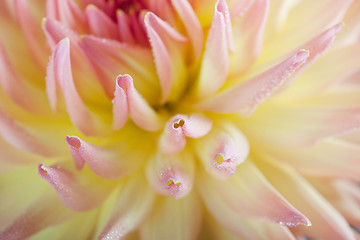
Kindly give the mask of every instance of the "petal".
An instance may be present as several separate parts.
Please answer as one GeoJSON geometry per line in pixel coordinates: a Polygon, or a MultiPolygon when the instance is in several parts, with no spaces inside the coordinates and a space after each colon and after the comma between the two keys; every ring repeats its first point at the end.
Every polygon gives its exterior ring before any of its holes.
{"type": "Polygon", "coordinates": [[[0,83],[2,88],[13,101],[18,105],[27,111],[39,114],[48,111],[48,106],[44,102],[44,97],[43,93],[36,88],[31,85],[27,84],[19,75],[16,71],[7,54],[3,45],[0,40],[0,83]]]}
{"type": "Polygon", "coordinates": [[[47,18],[51,18],[55,20],[57,20],[61,22],[71,29],[78,32],[82,32],[87,29],[86,28],[86,21],[85,16],[81,9],[79,7],[74,1],[70,0],[47,0],[46,3],[46,14],[47,18]]]}
{"type": "Polygon", "coordinates": [[[39,134],[30,131],[13,119],[8,116],[0,110],[0,133],[3,138],[9,143],[15,147],[32,153],[38,154],[45,157],[53,157],[60,156],[64,154],[64,150],[62,147],[56,146],[56,142],[50,141],[39,134]]]}
{"type": "MultiPolygon", "coordinates": [[[[68,38],[61,40],[55,49],[49,63],[47,77],[47,83],[51,85],[53,87],[57,85],[54,82],[58,84],[61,88],[62,92],[64,96],[66,107],[71,120],[76,127],[86,135],[97,135],[106,133],[105,127],[88,109],[81,98],[75,86],[72,75],[72,71],[70,59],[70,42],[68,38]]],[[[54,99],[53,96],[54,90],[50,92],[48,86],[49,98],[50,102],[54,99]]]]}
{"type": "Polygon", "coordinates": [[[157,74],[159,79],[162,92],[161,101],[165,102],[170,96],[172,100],[178,97],[184,89],[185,85],[185,69],[182,49],[183,51],[183,43],[188,40],[180,34],[167,23],[163,21],[151,12],[148,12],[145,16],[145,25],[151,46],[155,62],[157,74]]]}
{"type": "Polygon", "coordinates": [[[65,26],[60,22],[56,21],[52,19],[47,19],[45,18],[42,23],[43,30],[45,33],[47,40],[47,42],[52,50],[54,50],[57,45],[60,41],[66,37],[69,37],[71,40],[72,45],[73,43],[77,41],[78,35],[73,31],[65,26]]]}
{"type": "Polygon", "coordinates": [[[193,240],[197,239],[201,225],[201,204],[196,194],[193,193],[182,199],[174,199],[167,197],[158,198],[158,201],[151,217],[140,229],[140,233],[141,239],[148,240],[166,239],[181,240],[193,240]]]}
{"type": "Polygon", "coordinates": [[[228,73],[229,63],[229,39],[228,32],[230,32],[227,21],[229,16],[229,12],[226,4],[224,0],[219,0],[216,6],[214,15],[213,19],[206,43],[205,47],[205,51],[203,57],[199,74],[198,82],[195,90],[198,98],[202,98],[210,95],[214,93],[222,87],[225,82],[228,73]]]}
{"type": "Polygon", "coordinates": [[[38,166],[39,175],[49,183],[56,191],[60,199],[65,206],[76,211],[88,211],[100,205],[106,198],[109,194],[114,184],[107,180],[99,178],[84,170],[80,172],[73,171],[61,165],[47,166],[41,163],[38,166]]]}
{"type": "Polygon", "coordinates": [[[360,173],[360,161],[358,157],[360,154],[360,148],[357,144],[348,143],[344,141],[336,139],[328,139],[310,147],[297,149],[279,148],[266,146],[262,146],[263,151],[277,159],[291,165],[300,172],[305,175],[308,175],[316,177],[337,178],[348,178],[360,181],[359,171],[360,173]]]}
{"type": "Polygon", "coordinates": [[[25,0],[14,0],[14,3],[16,15],[18,21],[25,36],[28,48],[31,54],[35,61],[42,70],[46,64],[47,56],[47,52],[43,50],[44,48],[43,43],[44,45],[44,40],[42,37],[41,30],[36,21],[30,10],[29,2],[25,0]]]}
{"type": "MultiPolygon", "coordinates": [[[[216,239],[234,239],[252,240],[256,239],[260,240],[277,239],[295,240],[294,236],[290,232],[287,227],[272,223],[254,220],[243,217],[242,214],[233,211],[226,202],[222,199],[220,194],[209,194],[202,184],[200,180],[198,185],[203,200],[207,208],[216,220],[208,226],[206,225],[211,236],[216,236],[216,239]],[[235,235],[233,238],[229,237],[230,233],[235,235]],[[218,222],[222,226],[217,226],[218,222]]],[[[206,216],[205,221],[209,221],[210,217],[206,216]]]]}
{"type": "Polygon", "coordinates": [[[158,153],[151,157],[146,167],[146,175],[150,185],[157,193],[164,195],[171,195],[173,198],[178,199],[183,197],[187,195],[191,190],[193,185],[195,172],[194,165],[194,160],[192,155],[186,151],[185,151],[180,154],[169,156],[164,156],[158,153]]]}
{"type": "Polygon", "coordinates": [[[260,103],[261,103],[289,77],[293,72],[305,63],[309,55],[309,51],[305,50],[299,50],[297,53],[274,67],[255,77],[245,82],[220,92],[220,93],[213,97],[198,104],[197,108],[223,113],[239,112],[243,115],[247,116],[251,114],[260,103]]]}
{"type": "Polygon", "coordinates": [[[80,39],[79,44],[96,74],[100,83],[107,95],[111,98],[113,98],[115,87],[114,83],[117,76],[119,74],[131,73],[132,76],[138,80],[135,82],[136,87],[145,98],[153,103],[155,103],[158,98],[154,99],[154,95],[156,96],[159,90],[159,87],[157,82],[155,70],[151,53],[149,50],[142,47],[123,44],[118,42],[91,36],[85,36],[80,39]]]}
{"type": "Polygon", "coordinates": [[[117,144],[117,148],[115,149],[100,147],[84,141],[77,137],[73,136],[67,136],[66,141],[69,147],[77,169],[82,169],[85,163],[87,163],[91,170],[101,177],[105,178],[114,179],[123,177],[129,174],[142,165],[143,161],[148,158],[147,147],[139,148],[135,148],[140,141],[133,141],[135,140],[130,133],[134,134],[138,134],[137,132],[133,131],[129,133],[125,132],[121,133],[124,135],[123,143],[117,144]]]}
{"type": "MultiPolygon", "coordinates": [[[[256,61],[260,54],[262,50],[263,46],[263,36],[267,19],[268,12],[270,3],[268,0],[256,0],[246,12],[244,16],[240,15],[233,19],[233,27],[235,46],[238,51],[230,55],[230,66],[229,75],[231,76],[238,75],[246,70],[256,61]]],[[[244,1],[239,1],[240,4],[244,1]]]]}
{"type": "Polygon", "coordinates": [[[19,216],[16,220],[3,231],[0,236],[0,240],[8,240],[25,239],[31,236],[41,230],[46,228],[57,224],[69,218],[73,213],[63,206],[56,196],[52,194],[47,193],[46,195],[43,195],[36,201],[25,210],[23,214],[19,216]]]}
{"type": "Polygon", "coordinates": [[[295,232],[306,237],[322,239],[344,239],[348,240],[355,239],[354,235],[350,227],[346,221],[313,187],[295,171],[290,167],[286,165],[276,165],[274,159],[270,159],[271,161],[263,161],[258,165],[266,177],[276,189],[298,209],[304,213],[312,221],[313,225],[309,228],[298,226],[292,229],[295,232]]]}
{"type": "MultiPolygon", "coordinates": [[[[232,209],[242,216],[253,219],[262,220],[278,223],[288,226],[296,226],[300,224],[309,226],[311,223],[306,217],[295,208],[270,184],[253,163],[249,160],[247,160],[237,168],[237,173],[227,180],[221,181],[203,173],[201,181],[199,185],[200,190],[205,197],[211,198],[215,195],[219,195],[232,209]]],[[[212,208],[218,208],[215,204],[212,208]]]]}
{"type": "Polygon", "coordinates": [[[126,14],[120,9],[118,9],[116,13],[117,19],[117,26],[121,41],[128,44],[134,44],[135,42],[135,40],[131,31],[130,26],[130,21],[126,14]]]}
{"type": "Polygon", "coordinates": [[[116,83],[116,87],[113,100],[112,99],[113,109],[113,122],[112,127],[114,130],[118,130],[122,128],[125,124],[128,118],[129,112],[127,98],[125,91],[119,85],[117,80],[116,83]]]}
{"type": "Polygon", "coordinates": [[[85,12],[86,17],[91,33],[99,37],[105,38],[118,39],[118,33],[116,24],[102,11],[99,9],[94,5],[91,4],[86,7],[85,12]]]}
{"type": "Polygon", "coordinates": [[[302,49],[306,49],[310,51],[310,54],[307,60],[302,67],[296,70],[296,71],[284,85],[279,90],[279,91],[283,91],[293,83],[298,75],[315,61],[330,47],[338,33],[341,31],[344,24],[340,23],[330,28],[319,35],[308,42],[301,46],[302,49]]]}
{"type": "Polygon", "coordinates": [[[107,239],[122,239],[129,233],[136,230],[150,213],[152,211],[156,196],[149,186],[146,184],[146,180],[142,175],[138,174],[134,176],[133,175],[125,182],[124,189],[120,193],[115,208],[112,212],[112,214],[106,226],[102,232],[99,237],[100,240],[107,239]]]}
{"type": "Polygon", "coordinates": [[[172,0],[172,4],[176,11],[179,15],[185,26],[188,35],[192,42],[193,49],[194,49],[195,60],[198,60],[201,54],[203,45],[203,30],[202,30],[200,22],[195,13],[192,7],[188,1],[180,0],[172,0]]]}
{"type": "Polygon", "coordinates": [[[179,114],[169,120],[160,138],[159,143],[159,147],[161,152],[166,155],[170,154],[175,154],[180,152],[184,149],[186,142],[186,137],[195,138],[199,138],[205,136],[210,130],[212,126],[212,121],[204,116],[200,114],[183,115],[179,114]]]}
{"type": "Polygon", "coordinates": [[[267,108],[259,109],[250,120],[242,123],[242,128],[247,136],[251,137],[253,140],[271,145],[276,145],[290,147],[300,147],[309,146],[319,142],[319,141],[329,137],[343,134],[351,130],[358,128],[360,123],[360,108],[324,107],[310,107],[290,105],[285,107],[280,105],[270,104],[267,108]],[[256,126],[252,123],[257,122],[256,126]]]}
{"type": "Polygon", "coordinates": [[[216,126],[209,134],[209,135],[194,142],[194,149],[199,159],[205,168],[205,170],[213,176],[220,179],[226,179],[233,175],[238,165],[245,161],[249,153],[249,144],[246,138],[243,134],[237,127],[230,123],[223,123],[222,126],[216,126]]]}
{"type": "MultiPolygon", "coordinates": [[[[353,0],[325,0],[312,3],[305,1],[293,1],[288,4],[284,1],[286,5],[290,5],[288,13],[282,19],[282,25],[279,29],[279,33],[271,35],[266,43],[264,50],[264,56],[268,56],[281,55],[294,49],[298,43],[304,43],[310,40],[312,37],[342,21],[343,18],[353,0]]],[[[279,9],[273,9],[278,15],[279,9]]]]}
{"type": "Polygon", "coordinates": [[[126,75],[119,75],[117,78],[117,85],[121,87],[125,92],[127,97],[128,107],[130,116],[135,123],[140,127],[148,131],[157,131],[163,126],[164,122],[160,115],[151,107],[148,104],[137,91],[134,86],[133,80],[130,75],[124,74],[126,75]]]}

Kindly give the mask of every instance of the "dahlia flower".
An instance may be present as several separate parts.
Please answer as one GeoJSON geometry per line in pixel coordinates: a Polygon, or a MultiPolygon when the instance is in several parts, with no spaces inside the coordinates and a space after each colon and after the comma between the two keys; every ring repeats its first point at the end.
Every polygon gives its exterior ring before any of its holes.
{"type": "Polygon", "coordinates": [[[360,213],[360,115],[360,0],[354,0],[105,0],[3,0],[0,4],[0,222],[0,239],[165,239],[345,239],[359,239],[360,213]]]}

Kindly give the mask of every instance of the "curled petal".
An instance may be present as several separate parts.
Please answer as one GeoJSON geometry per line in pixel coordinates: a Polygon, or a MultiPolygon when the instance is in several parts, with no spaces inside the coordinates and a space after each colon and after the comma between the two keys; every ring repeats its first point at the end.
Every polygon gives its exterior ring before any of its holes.
{"type": "Polygon", "coordinates": [[[175,116],[167,123],[163,133],[160,138],[159,142],[159,146],[160,150],[163,154],[175,154],[180,152],[184,149],[186,142],[186,137],[195,138],[199,138],[205,136],[210,130],[212,126],[212,121],[204,116],[199,114],[185,115],[179,114],[175,116]]]}
{"type": "Polygon", "coordinates": [[[47,91],[49,95],[49,99],[53,107],[56,106],[57,97],[53,95],[56,91],[56,86],[60,86],[64,97],[67,111],[73,124],[86,135],[95,135],[104,134],[105,129],[103,125],[88,109],[81,98],[75,86],[73,79],[70,58],[70,42],[68,38],[61,40],[55,49],[49,63],[47,74],[47,91]]]}
{"type": "Polygon", "coordinates": [[[197,105],[198,108],[222,113],[240,112],[242,115],[247,116],[253,112],[257,106],[261,103],[289,77],[297,69],[305,63],[310,54],[308,50],[299,50],[298,52],[278,65],[255,77],[245,82],[220,92],[220,93],[204,101],[197,105]]]}
{"type": "MultiPolygon", "coordinates": [[[[73,136],[67,136],[66,141],[69,147],[77,168],[77,169],[81,170],[86,162],[91,170],[99,176],[110,179],[119,178],[127,175],[140,166],[143,161],[146,157],[142,152],[137,152],[133,151],[133,147],[130,140],[127,142],[119,145],[116,150],[109,149],[102,147],[96,146],[92,144],[86,142],[77,137],[73,136]]],[[[141,149],[145,154],[146,148],[141,149]]]]}
{"type": "Polygon", "coordinates": [[[198,239],[199,232],[200,232],[202,216],[202,209],[201,204],[196,194],[193,192],[184,198],[180,199],[174,199],[167,197],[163,197],[159,198],[152,214],[148,220],[141,226],[140,231],[141,239],[148,240],[169,239],[180,240],[194,240],[198,239]],[[159,224],[160,221],[163,224],[159,224]]]}
{"type": "Polygon", "coordinates": [[[157,131],[163,126],[164,122],[163,120],[157,112],[149,106],[145,99],[143,99],[141,95],[137,92],[134,86],[132,77],[126,74],[124,75],[119,75],[117,78],[117,85],[123,89],[126,94],[127,98],[129,113],[133,121],[140,127],[146,130],[151,131],[157,131]]]}
{"type": "Polygon", "coordinates": [[[182,152],[181,154],[169,156],[164,156],[158,153],[151,158],[146,168],[146,175],[150,185],[158,193],[164,195],[171,195],[173,198],[178,199],[183,197],[187,195],[191,190],[193,185],[194,177],[194,163],[193,156],[187,152],[182,152]]]}
{"type": "Polygon", "coordinates": [[[217,127],[205,137],[194,142],[195,146],[194,146],[198,157],[201,161],[205,168],[205,170],[215,177],[221,179],[226,179],[234,174],[237,166],[245,161],[249,153],[249,144],[246,138],[239,129],[230,123],[224,123],[221,128],[217,127]]]}
{"type": "Polygon", "coordinates": [[[88,5],[86,8],[85,13],[87,21],[89,25],[90,31],[95,35],[103,38],[107,38],[118,39],[118,33],[116,24],[102,11],[99,9],[94,5],[88,5]]]}
{"type": "Polygon", "coordinates": [[[146,180],[142,175],[138,174],[136,176],[132,175],[129,180],[125,182],[124,189],[120,193],[115,208],[112,212],[110,219],[102,232],[99,237],[99,240],[114,239],[120,239],[124,238],[127,234],[137,229],[140,225],[150,213],[152,209],[153,205],[155,201],[155,194],[150,187],[146,184],[146,180]]]}
{"type": "Polygon", "coordinates": [[[47,39],[47,43],[50,45],[51,50],[54,50],[56,46],[60,41],[66,37],[69,37],[72,43],[77,41],[78,36],[77,35],[77,34],[62,24],[62,23],[52,19],[47,19],[45,18],[42,23],[43,30],[45,33],[47,39]]]}
{"type": "Polygon", "coordinates": [[[292,231],[300,235],[318,239],[330,239],[355,240],[355,236],[347,222],[311,185],[293,169],[287,165],[278,165],[274,159],[267,158],[267,159],[258,164],[265,176],[276,189],[298,209],[311,219],[313,224],[311,228],[309,228],[298,226],[292,229],[292,231]]]}
{"type": "MultiPolygon", "coordinates": [[[[288,226],[296,226],[300,224],[310,226],[311,224],[309,220],[286,200],[266,179],[254,164],[252,164],[251,160],[246,161],[237,168],[237,173],[227,180],[221,181],[205,174],[203,174],[201,183],[199,186],[203,192],[204,197],[211,198],[215,195],[219,195],[233,210],[245,217],[279,223],[288,226]],[[237,192],[233,190],[237,188],[237,192]],[[266,202],[262,201],[266,198],[266,202]]],[[[219,206],[210,206],[213,208],[217,208],[219,206]]]]}
{"type": "Polygon", "coordinates": [[[181,49],[183,49],[181,43],[182,43],[188,40],[180,34],[167,23],[163,21],[151,12],[148,12],[145,16],[145,26],[151,45],[155,61],[156,69],[162,91],[162,102],[166,101],[170,97],[177,97],[182,91],[184,87],[184,62],[183,64],[181,49]]]}
{"type": "Polygon", "coordinates": [[[109,182],[100,178],[93,176],[85,176],[84,171],[80,172],[73,172],[60,165],[47,166],[42,163],[38,164],[38,171],[41,177],[47,181],[56,191],[60,199],[64,205],[73,210],[78,211],[87,211],[96,207],[104,201],[110,192],[113,185],[109,182]]]}
{"type": "Polygon", "coordinates": [[[192,7],[188,1],[180,0],[172,0],[172,3],[175,9],[184,23],[186,29],[190,39],[191,39],[194,51],[196,61],[200,56],[202,51],[203,43],[203,31],[200,22],[195,13],[192,7]]]}
{"type": "Polygon", "coordinates": [[[229,35],[231,35],[231,26],[228,26],[229,22],[229,14],[227,6],[224,0],[220,0],[217,5],[215,11],[209,34],[206,42],[205,49],[202,61],[197,85],[195,90],[198,98],[202,98],[210,95],[214,93],[222,87],[225,82],[228,73],[229,63],[229,35]]]}
{"type": "Polygon", "coordinates": [[[112,127],[114,130],[118,130],[124,126],[128,118],[129,112],[127,98],[125,91],[118,85],[118,81],[116,81],[116,87],[113,100],[112,99],[113,109],[113,122],[112,127]]]}

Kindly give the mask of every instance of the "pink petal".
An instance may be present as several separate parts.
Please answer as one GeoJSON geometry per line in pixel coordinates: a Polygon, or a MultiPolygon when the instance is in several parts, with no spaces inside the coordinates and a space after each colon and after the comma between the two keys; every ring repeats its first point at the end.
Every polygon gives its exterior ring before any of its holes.
{"type": "Polygon", "coordinates": [[[174,199],[167,197],[163,197],[159,198],[155,206],[156,206],[150,218],[140,227],[140,235],[141,239],[147,240],[170,239],[195,240],[198,239],[201,226],[202,214],[202,209],[201,204],[196,194],[192,193],[182,199],[174,199]]]}
{"type": "Polygon", "coordinates": [[[71,30],[63,25],[61,22],[56,21],[52,19],[46,19],[45,17],[42,24],[43,30],[45,33],[47,40],[47,42],[50,46],[51,50],[54,50],[56,46],[63,38],[68,37],[69,37],[72,43],[76,42],[78,37],[76,33],[71,30]]]}
{"type": "Polygon", "coordinates": [[[57,197],[52,194],[48,194],[42,196],[35,202],[27,208],[25,212],[16,219],[12,224],[2,231],[0,235],[0,240],[9,240],[26,239],[29,237],[42,230],[57,224],[68,219],[73,213],[61,204],[57,198],[57,197]]]}
{"type": "Polygon", "coordinates": [[[38,66],[42,69],[46,66],[47,53],[44,49],[44,40],[42,37],[41,30],[36,21],[30,10],[29,4],[27,0],[14,0],[15,11],[17,19],[23,32],[24,33],[28,48],[31,54],[38,66]]]}
{"type": "MultiPolygon", "coordinates": [[[[84,164],[87,163],[91,170],[101,177],[112,179],[119,178],[123,177],[134,171],[136,168],[140,167],[146,157],[143,153],[139,153],[135,152],[133,147],[130,146],[131,141],[129,139],[126,144],[122,144],[115,149],[110,149],[102,147],[97,146],[82,140],[80,138],[73,136],[67,136],[66,141],[69,147],[76,166],[79,170],[83,168],[84,164]]],[[[143,151],[146,152],[146,148],[143,149],[143,151]]],[[[141,151],[140,147],[137,151],[141,151]]]]}
{"type": "Polygon", "coordinates": [[[167,23],[163,21],[151,12],[148,12],[145,16],[145,25],[152,49],[155,61],[156,68],[158,77],[159,77],[161,89],[162,89],[162,97],[161,101],[163,102],[167,100],[171,93],[177,92],[176,93],[177,96],[184,86],[183,82],[182,84],[183,79],[182,66],[183,63],[177,63],[174,61],[182,61],[182,56],[180,56],[180,52],[182,48],[179,44],[188,40],[183,36],[181,35],[167,23]],[[180,47],[174,47],[174,44],[178,45],[180,47]],[[174,54],[174,50],[176,53],[174,54]]]}
{"type": "Polygon", "coordinates": [[[48,108],[46,104],[44,104],[44,96],[41,91],[23,81],[17,73],[5,50],[0,40],[0,83],[2,88],[7,94],[17,105],[30,112],[39,114],[48,111],[48,108]]]}
{"type": "Polygon", "coordinates": [[[194,50],[195,60],[198,60],[201,54],[203,46],[203,31],[200,22],[195,13],[192,7],[188,1],[180,0],[172,0],[172,4],[179,15],[185,26],[188,35],[192,42],[193,48],[194,50]]]}
{"type": "Polygon", "coordinates": [[[112,239],[121,239],[131,232],[135,231],[143,222],[148,216],[153,209],[153,207],[155,200],[155,195],[151,188],[146,184],[146,180],[142,175],[138,174],[130,177],[128,181],[125,182],[124,189],[120,192],[115,208],[112,212],[111,216],[107,224],[102,232],[99,237],[99,240],[112,239]]]}
{"type": "Polygon", "coordinates": [[[148,7],[149,11],[153,12],[158,16],[165,21],[169,23],[174,24],[176,23],[176,19],[175,18],[173,9],[171,5],[170,1],[154,0],[149,0],[147,4],[147,9],[148,7]]]}
{"type": "Polygon", "coordinates": [[[124,74],[126,75],[119,75],[117,78],[117,85],[122,88],[125,92],[127,96],[128,106],[130,116],[135,123],[140,127],[148,131],[156,131],[163,127],[164,122],[160,115],[152,108],[148,104],[136,90],[134,87],[133,80],[130,75],[124,74]]]}
{"type": "Polygon", "coordinates": [[[64,154],[64,150],[60,147],[55,147],[53,142],[41,136],[28,130],[19,123],[14,120],[8,116],[0,110],[0,135],[9,143],[15,147],[29,152],[41,155],[45,157],[53,157],[60,156],[64,154]]]}
{"type": "Polygon", "coordinates": [[[286,83],[281,87],[281,91],[290,86],[298,75],[315,61],[328,49],[335,39],[336,35],[340,32],[344,24],[340,23],[325,31],[319,35],[302,46],[301,47],[302,49],[306,49],[310,51],[310,54],[307,60],[302,67],[297,70],[296,71],[286,83]]]}
{"type": "MultiPolygon", "coordinates": [[[[233,53],[230,57],[230,76],[237,76],[248,69],[257,59],[262,51],[263,45],[263,37],[268,14],[269,6],[270,4],[268,0],[257,0],[250,3],[251,7],[246,12],[245,16],[240,15],[233,19],[233,27],[234,31],[235,45],[237,52],[233,53]]],[[[244,2],[240,1],[239,4],[244,2]]],[[[244,7],[245,6],[241,4],[244,7]]]]}
{"type": "Polygon", "coordinates": [[[252,123],[247,121],[241,126],[246,134],[256,141],[272,145],[277,145],[285,147],[300,147],[309,146],[329,137],[343,134],[360,126],[360,108],[324,107],[314,107],[284,106],[272,105],[255,113],[253,118],[251,118],[252,123]],[[255,127],[253,123],[255,120],[257,123],[255,127]]]}
{"type": "Polygon", "coordinates": [[[265,146],[261,147],[266,153],[280,161],[288,163],[304,175],[308,175],[316,177],[327,178],[345,178],[360,181],[360,162],[358,158],[360,154],[360,147],[355,144],[348,143],[344,141],[336,139],[327,139],[313,146],[299,149],[278,148],[265,146]]]}
{"type": "Polygon", "coordinates": [[[131,73],[133,77],[137,79],[135,83],[138,90],[147,100],[151,100],[152,104],[158,99],[154,99],[154,95],[156,95],[159,90],[158,81],[157,83],[155,68],[153,64],[153,59],[150,50],[137,46],[132,46],[114,41],[99,38],[91,36],[86,36],[80,39],[79,44],[86,56],[97,76],[99,81],[109,98],[113,98],[115,87],[114,82],[118,74],[131,73]]]}
{"type": "Polygon", "coordinates": [[[247,116],[253,112],[257,106],[261,103],[289,77],[293,72],[304,64],[309,56],[309,51],[305,50],[299,50],[297,53],[274,67],[259,75],[245,82],[220,92],[220,93],[204,101],[197,105],[198,108],[222,113],[241,112],[241,114],[247,116]]]}
{"type": "Polygon", "coordinates": [[[158,153],[153,156],[149,161],[146,168],[146,175],[150,185],[154,191],[162,195],[170,195],[176,199],[182,198],[188,194],[191,190],[193,185],[194,179],[194,160],[192,155],[186,152],[182,152],[181,154],[169,156],[164,156],[158,153]]]}
{"type": "Polygon", "coordinates": [[[186,143],[186,137],[195,138],[199,138],[205,136],[211,129],[212,125],[212,121],[204,116],[199,114],[185,115],[179,114],[175,116],[167,123],[163,133],[160,138],[159,142],[159,146],[160,150],[163,154],[169,155],[174,154],[181,152],[184,148],[186,143]]]}
{"type": "Polygon", "coordinates": [[[118,130],[122,128],[125,124],[128,118],[129,112],[127,98],[125,91],[118,85],[118,81],[116,81],[116,87],[114,95],[114,99],[112,100],[113,106],[113,122],[112,127],[114,130],[118,130]]]}
{"type": "Polygon", "coordinates": [[[313,225],[309,228],[308,227],[298,226],[291,229],[300,235],[316,239],[337,239],[350,240],[355,239],[352,231],[350,227],[343,217],[304,179],[295,171],[290,167],[283,165],[277,165],[273,159],[271,159],[271,163],[267,161],[261,162],[259,166],[265,176],[278,191],[298,209],[304,213],[308,218],[312,220],[313,225]]]}
{"type": "Polygon", "coordinates": [[[236,167],[245,161],[249,153],[249,144],[246,138],[238,128],[230,123],[224,123],[221,127],[219,126],[215,127],[213,131],[207,136],[194,142],[194,149],[199,159],[205,168],[205,170],[213,176],[220,179],[227,179],[235,173],[236,167]]]}
{"type": "Polygon", "coordinates": [[[71,120],[76,127],[86,135],[93,135],[104,134],[104,127],[100,121],[94,117],[88,109],[79,95],[73,81],[71,64],[70,59],[70,42],[68,38],[61,40],[55,49],[49,63],[47,77],[47,83],[51,85],[47,87],[49,94],[49,98],[50,102],[54,104],[54,88],[56,82],[61,88],[62,92],[64,96],[66,107],[69,114],[71,120]]]}
{"type": "Polygon", "coordinates": [[[71,29],[75,31],[82,32],[86,29],[86,21],[85,16],[81,9],[79,7],[74,1],[70,0],[48,0],[46,3],[46,14],[47,18],[52,18],[52,19],[61,21],[62,23],[71,29]]]}
{"type": "MultiPolygon", "coordinates": [[[[244,217],[278,223],[288,226],[296,226],[300,224],[307,225],[311,225],[310,221],[287,201],[266,179],[253,163],[249,160],[247,160],[237,168],[237,172],[229,180],[221,181],[210,176],[203,176],[199,185],[200,189],[207,198],[211,198],[215,195],[219,195],[229,206],[231,208],[239,214],[244,217]],[[238,191],[234,191],[234,189],[238,189],[238,191]],[[267,202],[263,202],[265,198],[267,202]]],[[[211,206],[211,208],[216,208],[219,206],[211,206]]]]}
{"type": "Polygon", "coordinates": [[[118,35],[117,28],[116,24],[102,11],[99,9],[94,5],[88,5],[86,8],[85,13],[87,21],[89,25],[90,31],[96,36],[98,36],[104,38],[118,39],[118,35]]]}
{"type": "MultiPolygon", "coordinates": [[[[240,213],[233,211],[220,195],[214,192],[209,194],[207,189],[200,183],[207,180],[206,178],[202,178],[198,183],[199,190],[206,207],[214,217],[216,219],[213,224],[209,225],[205,222],[206,226],[209,230],[210,236],[216,236],[216,239],[231,239],[235,240],[237,239],[250,240],[257,239],[261,240],[278,239],[295,240],[295,237],[291,233],[288,228],[274,223],[246,218],[240,213]],[[226,230],[235,235],[232,239],[226,230]]],[[[210,217],[206,215],[205,221],[209,221],[210,217]]]]}
{"type": "Polygon", "coordinates": [[[117,19],[117,24],[118,30],[120,37],[121,41],[125,42],[123,43],[134,44],[135,42],[135,41],[132,33],[130,27],[130,21],[127,16],[123,11],[119,9],[116,13],[117,19]]]}
{"type": "Polygon", "coordinates": [[[63,166],[57,165],[51,166],[47,166],[42,163],[38,164],[38,171],[41,177],[47,181],[56,191],[63,204],[69,208],[76,211],[88,211],[100,205],[106,198],[110,192],[113,186],[109,181],[93,176],[86,176],[85,171],[77,172],[71,171],[63,166]]]}
{"type": "Polygon", "coordinates": [[[199,75],[198,82],[196,89],[196,93],[198,98],[202,98],[210,95],[216,92],[222,87],[226,80],[228,72],[229,64],[229,33],[228,20],[229,14],[228,9],[224,1],[220,0],[217,5],[213,18],[211,26],[205,46],[205,50],[202,61],[199,75]]]}

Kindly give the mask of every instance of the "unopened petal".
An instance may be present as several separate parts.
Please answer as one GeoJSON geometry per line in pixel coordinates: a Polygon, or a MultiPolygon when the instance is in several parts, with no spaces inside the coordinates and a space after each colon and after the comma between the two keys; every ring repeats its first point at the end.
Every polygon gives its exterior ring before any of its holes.
{"type": "Polygon", "coordinates": [[[156,192],[162,195],[171,195],[173,198],[178,199],[183,197],[187,195],[191,190],[193,186],[195,170],[193,155],[185,151],[180,154],[169,156],[165,156],[158,153],[152,156],[149,161],[146,167],[146,175],[150,185],[156,192]]]}
{"type": "Polygon", "coordinates": [[[221,127],[217,126],[209,134],[209,135],[201,139],[194,141],[194,148],[198,157],[205,168],[205,170],[215,177],[221,179],[225,179],[231,177],[235,172],[237,166],[245,161],[249,153],[249,144],[245,136],[237,127],[230,123],[224,123],[221,127]]]}
{"type": "Polygon", "coordinates": [[[159,147],[161,152],[165,154],[175,154],[181,152],[185,148],[186,142],[186,137],[195,138],[199,138],[205,136],[210,130],[212,126],[212,121],[204,116],[200,114],[183,115],[179,114],[171,118],[166,125],[162,134],[159,141],[159,147]]]}

